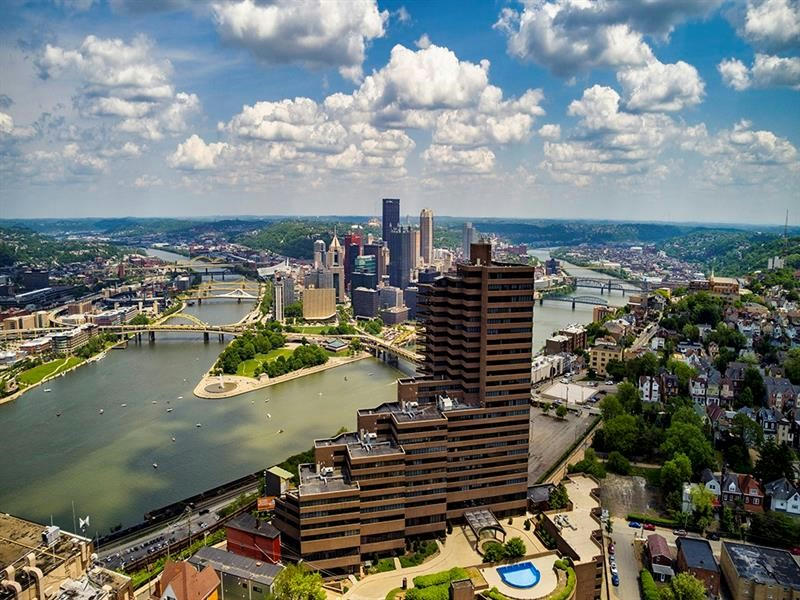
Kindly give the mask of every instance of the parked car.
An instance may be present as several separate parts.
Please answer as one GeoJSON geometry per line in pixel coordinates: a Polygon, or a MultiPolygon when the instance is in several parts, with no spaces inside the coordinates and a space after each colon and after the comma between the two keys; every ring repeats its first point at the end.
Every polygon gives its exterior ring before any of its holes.
{"type": "Polygon", "coordinates": [[[610,565],[610,569],[612,576],[618,576],[618,571],[617,567],[615,563],[611,563],[610,565]]]}
{"type": "Polygon", "coordinates": [[[800,547],[796,546],[790,549],[791,554],[798,556],[800,556],[800,547]]]}
{"type": "Polygon", "coordinates": [[[642,527],[641,523],[637,521],[630,521],[628,524],[629,527],[633,528],[637,528],[637,529],[642,527]]]}
{"type": "Polygon", "coordinates": [[[609,542],[608,547],[608,553],[610,556],[614,556],[615,554],[615,545],[613,542],[609,542]]]}
{"type": "Polygon", "coordinates": [[[615,586],[619,586],[619,578],[618,574],[612,574],[612,584],[615,586]]]}
{"type": "Polygon", "coordinates": [[[649,531],[655,531],[656,528],[654,524],[650,523],[644,523],[642,526],[643,529],[649,531]]]}
{"type": "Polygon", "coordinates": [[[614,381],[612,380],[606,380],[605,383],[605,385],[614,385],[614,381]]]}
{"type": "MultiPolygon", "coordinates": [[[[720,537],[719,533],[715,532],[708,532],[706,536],[709,540],[715,541],[720,539],[720,537]]],[[[800,550],[800,548],[797,549],[800,550]]]]}
{"type": "Polygon", "coordinates": [[[687,534],[686,530],[682,529],[675,529],[677,530],[673,530],[673,535],[677,536],[678,537],[683,537],[687,536],[687,534]]]}

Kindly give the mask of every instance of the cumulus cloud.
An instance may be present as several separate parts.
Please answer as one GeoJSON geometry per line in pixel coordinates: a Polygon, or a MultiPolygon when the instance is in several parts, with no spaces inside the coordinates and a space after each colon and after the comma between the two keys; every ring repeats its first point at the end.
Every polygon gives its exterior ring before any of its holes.
{"type": "Polygon", "coordinates": [[[751,69],[737,59],[724,60],[717,66],[725,84],[739,91],[751,88],[788,87],[800,91],[800,57],[781,57],[757,53],[751,69]]]}
{"type": "Polygon", "coordinates": [[[622,70],[616,75],[623,89],[626,107],[631,111],[653,112],[676,111],[699,104],[703,100],[705,84],[694,67],[681,60],[673,64],[665,64],[654,60],[646,66],[622,70]]]}
{"type": "Polygon", "coordinates": [[[747,40],[761,48],[776,50],[787,48],[800,44],[800,3],[795,0],[748,0],[744,21],[739,30],[741,35],[747,40]]]}
{"type": "Polygon", "coordinates": [[[426,168],[430,171],[464,173],[488,173],[493,170],[495,161],[495,154],[487,148],[459,149],[449,145],[433,144],[422,153],[422,157],[426,164],[426,168]]]}
{"type": "Polygon", "coordinates": [[[572,102],[568,108],[568,115],[580,117],[575,131],[566,141],[545,141],[543,168],[548,171],[554,180],[573,183],[580,186],[587,186],[594,177],[613,176],[622,178],[656,172],[656,161],[667,141],[675,136],[677,129],[674,122],[667,115],[646,113],[638,114],[621,110],[621,99],[618,93],[610,87],[596,85],[585,90],[581,98],[572,102]]]}
{"type": "Polygon", "coordinates": [[[361,79],[366,46],[372,40],[384,36],[388,11],[379,11],[375,0],[351,0],[347,2],[329,2],[325,0],[278,0],[268,3],[242,0],[214,3],[213,9],[217,30],[226,41],[246,48],[266,64],[286,64],[297,63],[315,67],[337,67],[344,77],[356,81],[361,79]]]}
{"type": "Polygon", "coordinates": [[[706,157],[703,169],[712,183],[719,185],[750,185],[768,182],[775,182],[776,179],[800,172],[800,164],[796,147],[788,140],[765,130],[755,130],[748,120],[740,120],[731,130],[723,130],[715,135],[710,135],[704,124],[688,128],[683,134],[682,149],[694,151],[706,157]]]}
{"type": "Polygon", "coordinates": [[[641,66],[653,62],[653,52],[642,37],[647,34],[665,38],[678,23],[702,17],[721,4],[721,0],[607,0],[600,2],[581,0],[524,0],[522,11],[509,8],[503,9],[494,27],[506,35],[509,54],[523,61],[539,64],[559,76],[567,77],[596,68],[615,68],[641,66]]]}
{"type": "Polygon", "coordinates": [[[538,131],[540,137],[547,140],[558,140],[561,135],[561,130],[560,125],[556,124],[544,124],[538,131]]]}
{"type": "Polygon", "coordinates": [[[145,36],[137,36],[129,44],[120,39],[103,39],[89,34],[77,48],[71,49],[47,44],[34,61],[41,79],[60,78],[77,81],[74,100],[82,116],[116,118],[118,130],[136,134],[149,139],[160,139],[166,133],[176,133],[185,129],[187,116],[199,111],[199,100],[196,95],[175,91],[170,79],[172,68],[169,61],[155,59],[153,43],[145,36]]]}
{"type": "Polygon", "coordinates": [[[184,170],[204,170],[213,169],[217,160],[224,151],[228,148],[227,144],[219,142],[215,143],[207,143],[197,135],[194,134],[178,146],[175,152],[169,157],[168,162],[172,167],[184,170]]]}
{"type": "Polygon", "coordinates": [[[163,185],[164,182],[159,178],[152,175],[145,174],[136,178],[133,183],[134,187],[141,189],[144,188],[154,187],[163,185]]]}

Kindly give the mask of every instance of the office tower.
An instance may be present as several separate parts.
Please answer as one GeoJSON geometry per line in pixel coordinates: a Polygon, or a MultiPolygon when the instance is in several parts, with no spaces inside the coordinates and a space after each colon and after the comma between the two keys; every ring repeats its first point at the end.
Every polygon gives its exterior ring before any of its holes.
{"type": "Polygon", "coordinates": [[[417,306],[418,288],[415,286],[408,286],[403,292],[403,302],[408,309],[408,318],[412,320],[416,320],[417,310],[417,306]]]}
{"type": "Polygon", "coordinates": [[[417,269],[420,261],[420,231],[416,229],[411,229],[411,244],[409,256],[409,264],[412,271],[417,269]]]}
{"type": "Polygon", "coordinates": [[[433,218],[433,211],[427,208],[423,208],[420,214],[420,254],[426,266],[431,264],[433,259],[433,231],[434,227],[433,218]]]}
{"type": "Polygon", "coordinates": [[[286,274],[281,276],[284,284],[283,289],[283,301],[284,307],[295,302],[296,300],[295,288],[296,282],[294,276],[290,274],[286,274]]]}
{"type": "Polygon", "coordinates": [[[352,275],[355,269],[355,264],[361,253],[361,247],[359,243],[345,243],[345,260],[344,267],[345,287],[350,289],[352,275]]]}
{"type": "Polygon", "coordinates": [[[399,226],[400,216],[400,199],[383,198],[382,217],[382,224],[383,242],[388,243],[391,231],[399,226]]]}
{"type": "Polygon", "coordinates": [[[465,261],[470,261],[470,246],[477,241],[477,230],[473,227],[471,222],[465,222],[463,226],[462,237],[462,255],[465,261]]]}
{"type": "Polygon", "coordinates": [[[407,537],[444,535],[447,520],[459,520],[487,509],[499,516],[524,513],[527,501],[534,267],[492,263],[490,246],[476,243],[472,263],[458,265],[456,273],[419,286],[418,319],[423,323],[421,377],[398,380],[397,401],[357,411],[357,431],[315,441],[315,463],[301,465],[299,486],[277,499],[273,524],[281,531],[283,545],[313,568],[336,572],[355,572],[365,558],[402,551],[407,537]]]}
{"type": "Polygon", "coordinates": [[[314,268],[317,269],[323,266],[325,261],[325,252],[326,246],[324,240],[316,240],[314,243],[314,250],[313,254],[314,264],[314,268]]]}
{"type": "Polygon", "coordinates": [[[355,317],[359,317],[372,319],[378,315],[379,309],[379,292],[374,289],[370,289],[363,287],[355,287],[351,293],[352,299],[353,312],[355,317]]]}
{"type": "Polygon", "coordinates": [[[376,256],[358,256],[355,260],[353,273],[351,275],[351,291],[358,287],[363,287],[371,289],[376,289],[378,284],[377,267],[377,260],[376,256]]]}
{"type": "Polygon", "coordinates": [[[325,256],[325,265],[327,269],[332,274],[333,286],[336,291],[336,302],[343,302],[345,298],[345,293],[344,250],[341,245],[335,232],[325,256]]]}
{"type": "Polygon", "coordinates": [[[380,308],[392,308],[402,306],[403,302],[403,290],[393,286],[383,286],[380,290],[380,308]]]}
{"type": "Polygon", "coordinates": [[[410,228],[400,227],[391,231],[389,235],[389,280],[391,285],[403,289],[409,285],[412,266],[411,259],[413,251],[413,232],[410,228]]]}
{"type": "Polygon", "coordinates": [[[284,282],[280,279],[276,277],[273,293],[273,317],[275,321],[282,323],[284,322],[284,282]]]}

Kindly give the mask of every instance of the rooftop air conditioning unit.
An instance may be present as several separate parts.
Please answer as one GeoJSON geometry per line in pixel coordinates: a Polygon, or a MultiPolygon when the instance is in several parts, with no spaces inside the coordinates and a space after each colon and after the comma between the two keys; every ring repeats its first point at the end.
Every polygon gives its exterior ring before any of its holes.
{"type": "Polygon", "coordinates": [[[56,526],[50,526],[46,527],[42,534],[42,543],[48,547],[52,547],[59,541],[61,532],[60,528],[56,526]]]}

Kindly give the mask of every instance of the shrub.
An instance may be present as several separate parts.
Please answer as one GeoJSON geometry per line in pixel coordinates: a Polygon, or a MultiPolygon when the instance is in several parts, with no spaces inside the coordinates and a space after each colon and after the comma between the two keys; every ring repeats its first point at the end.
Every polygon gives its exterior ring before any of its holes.
{"type": "Polygon", "coordinates": [[[508,598],[504,595],[495,587],[482,593],[492,600],[508,600],[508,598]]]}
{"type": "Polygon", "coordinates": [[[504,546],[497,542],[490,542],[485,544],[483,548],[484,551],[483,562],[498,562],[503,560],[506,556],[506,552],[504,546]]]}
{"type": "Polygon", "coordinates": [[[417,588],[417,587],[410,589],[406,592],[406,600],[449,600],[449,582],[447,583],[424,588],[417,588]]]}
{"type": "Polygon", "coordinates": [[[631,466],[629,460],[623,456],[619,451],[612,451],[609,455],[606,465],[607,469],[614,473],[622,475],[626,475],[630,474],[631,466]]]}
{"type": "Polygon", "coordinates": [[[430,540],[425,542],[423,542],[411,555],[399,557],[399,559],[403,568],[420,565],[424,560],[438,551],[438,547],[435,541],[430,540]]]}
{"type": "Polygon", "coordinates": [[[504,544],[504,549],[505,557],[511,559],[524,557],[526,553],[526,547],[523,540],[518,537],[513,537],[504,544]]]}
{"type": "Polygon", "coordinates": [[[425,588],[447,583],[454,580],[465,579],[469,577],[468,573],[463,568],[455,567],[449,570],[427,575],[418,576],[413,578],[413,583],[416,588],[425,588]]]}
{"type": "Polygon", "coordinates": [[[659,590],[651,574],[647,569],[643,569],[640,574],[641,588],[642,596],[643,600],[660,600],[660,595],[659,590]]]}
{"type": "Polygon", "coordinates": [[[524,528],[527,532],[528,531],[531,529],[531,523],[530,519],[526,519],[524,522],[524,528]]]}

